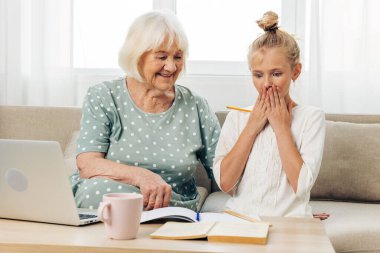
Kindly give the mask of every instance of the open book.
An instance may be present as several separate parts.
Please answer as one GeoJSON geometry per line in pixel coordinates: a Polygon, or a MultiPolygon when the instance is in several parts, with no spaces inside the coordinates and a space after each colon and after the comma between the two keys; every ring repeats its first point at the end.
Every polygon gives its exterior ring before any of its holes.
{"type": "Polygon", "coordinates": [[[266,244],[270,224],[266,222],[252,222],[248,223],[232,222],[215,221],[211,222],[186,223],[180,222],[168,222],[163,225],[153,233],[149,237],[156,239],[194,239],[207,238],[208,241],[217,242],[247,243],[262,244],[266,244]]]}
{"type": "MultiPolygon", "coordinates": [[[[147,222],[162,221],[185,221],[189,222],[210,221],[223,221],[240,222],[244,222],[248,223],[249,221],[244,220],[244,218],[239,218],[235,216],[231,215],[227,213],[214,213],[210,212],[198,213],[186,208],[180,207],[165,207],[163,208],[155,209],[148,211],[143,211],[141,218],[141,223],[147,222]]],[[[259,221],[261,220],[257,215],[257,217],[251,217],[259,221]]]]}

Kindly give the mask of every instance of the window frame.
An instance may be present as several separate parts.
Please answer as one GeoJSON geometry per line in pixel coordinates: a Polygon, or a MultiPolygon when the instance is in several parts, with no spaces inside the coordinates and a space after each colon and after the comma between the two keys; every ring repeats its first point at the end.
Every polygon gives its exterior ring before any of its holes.
{"type": "MultiPolygon", "coordinates": [[[[245,76],[250,75],[247,65],[246,61],[195,61],[187,60],[187,75],[196,76],[205,76],[203,75],[211,76],[245,76]]],[[[296,23],[295,11],[297,7],[297,0],[288,0],[286,6],[284,3],[282,6],[282,23],[286,30],[290,32],[295,32],[295,21],[296,23]]],[[[176,6],[177,0],[152,0],[152,10],[165,9],[169,9],[176,13],[176,6]]],[[[74,68],[76,73],[78,74],[82,73],[87,74],[91,72],[96,73],[97,70],[102,75],[109,73],[110,71],[113,73],[118,73],[117,68],[111,70],[108,68],[74,68]]]]}
{"type": "MultiPolygon", "coordinates": [[[[214,87],[222,82],[225,86],[227,83],[234,85],[238,84],[243,90],[247,90],[251,88],[251,75],[246,62],[244,61],[192,61],[188,60],[186,63],[186,67],[185,74],[176,82],[185,85],[196,90],[200,85],[207,88],[214,87]]],[[[115,68],[74,68],[74,74],[78,88],[78,99],[77,103],[81,104],[81,99],[89,86],[105,80],[108,80],[118,76],[123,76],[124,74],[121,69],[115,68]]],[[[296,14],[297,3],[300,4],[298,0],[288,0],[286,4],[282,4],[281,13],[283,27],[290,32],[295,31],[296,23],[296,14]]],[[[152,0],[153,10],[164,9],[169,9],[176,13],[176,6],[177,0],[152,0]]],[[[223,109],[221,104],[213,108],[217,110],[223,109]]]]}

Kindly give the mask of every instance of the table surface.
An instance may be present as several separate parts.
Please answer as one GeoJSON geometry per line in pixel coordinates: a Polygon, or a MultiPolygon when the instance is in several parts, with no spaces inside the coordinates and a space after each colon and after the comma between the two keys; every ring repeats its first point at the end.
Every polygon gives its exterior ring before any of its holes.
{"type": "Polygon", "coordinates": [[[155,231],[161,224],[144,224],[140,226],[137,239],[131,240],[114,240],[107,238],[105,231],[104,224],[100,223],[79,227],[41,223],[22,221],[0,219],[0,252],[54,252],[58,253],[77,252],[110,252],[114,253],[125,252],[267,252],[295,253],[300,252],[316,253],[319,252],[324,253],[335,252],[322,224],[319,219],[303,218],[262,217],[262,220],[269,221],[272,225],[269,231],[267,244],[263,245],[232,243],[210,242],[206,240],[168,240],[150,239],[149,234],[155,231]]]}

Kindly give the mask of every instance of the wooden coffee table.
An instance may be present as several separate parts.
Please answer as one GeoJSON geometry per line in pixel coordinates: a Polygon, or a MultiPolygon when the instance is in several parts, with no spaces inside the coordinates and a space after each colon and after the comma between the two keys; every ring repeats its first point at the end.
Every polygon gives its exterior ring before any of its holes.
{"type": "Polygon", "coordinates": [[[335,252],[322,224],[318,219],[300,218],[263,217],[263,220],[271,222],[272,226],[270,229],[267,245],[262,245],[209,242],[206,240],[164,240],[150,239],[149,234],[156,230],[161,224],[141,224],[138,235],[136,240],[113,240],[106,237],[104,226],[102,223],[79,227],[10,220],[0,219],[0,252],[53,252],[57,253],[78,252],[110,252],[114,253],[127,252],[267,252],[295,253],[300,252],[317,253],[317,252],[326,253],[335,252]]]}

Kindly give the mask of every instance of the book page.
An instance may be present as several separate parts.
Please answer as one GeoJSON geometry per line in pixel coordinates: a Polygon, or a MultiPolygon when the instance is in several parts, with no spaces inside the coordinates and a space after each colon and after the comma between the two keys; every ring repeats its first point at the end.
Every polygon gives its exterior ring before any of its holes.
{"type": "Polygon", "coordinates": [[[181,207],[163,207],[165,208],[152,209],[154,210],[147,211],[143,211],[142,214],[140,222],[141,223],[158,219],[168,218],[182,220],[192,222],[197,222],[196,219],[196,212],[193,211],[189,209],[181,207]]]}
{"type": "Polygon", "coordinates": [[[191,239],[206,238],[207,234],[210,230],[214,226],[215,222],[202,222],[194,223],[172,222],[167,222],[149,236],[154,239],[191,239]]]}
{"type": "Polygon", "coordinates": [[[217,222],[208,233],[208,240],[211,241],[234,242],[245,243],[252,243],[265,244],[267,239],[270,224],[266,222],[258,222],[254,223],[254,222],[247,223],[225,222],[217,222]]]}
{"type": "Polygon", "coordinates": [[[215,221],[232,222],[249,223],[253,223],[250,221],[248,221],[232,215],[225,213],[215,213],[208,212],[204,213],[200,213],[200,221],[215,221]]]}

